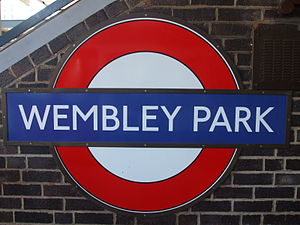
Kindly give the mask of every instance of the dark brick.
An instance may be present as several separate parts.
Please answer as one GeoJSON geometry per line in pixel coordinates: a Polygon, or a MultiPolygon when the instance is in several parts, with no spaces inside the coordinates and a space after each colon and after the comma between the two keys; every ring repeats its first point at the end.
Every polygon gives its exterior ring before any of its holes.
{"type": "Polygon", "coordinates": [[[92,201],[84,199],[66,199],[66,210],[95,210],[100,211],[104,209],[97,204],[92,201]]]}
{"type": "Polygon", "coordinates": [[[24,209],[39,209],[58,210],[62,210],[63,206],[63,200],[61,199],[39,199],[33,198],[35,199],[24,199],[24,209]]]}
{"type": "Polygon", "coordinates": [[[260,225],[261,223],[260,224],[261,216],[259,215],[244,215],[242,218],[242,225],[260,225]]]}
{"type": "Polygon", "coordinates": [[[260,0],[237,0],[237,5],[252,6],[278,6],[280,1],[281,0],[262,0],[264,1],[260,0]]]}
{"type": "Polygon", "coordinates": [[[281,212],[299,212],[300,210],[300,201],[277,201],[276,204],[276,211],[281,212]]]}
{"type": "Polygon", "coordinates": [[[8,146],[0,145],[0,154],[16,154],[18,151],[17,146],[8,146]]]}
{"type": "Polygon", "coordinates": [[[235,171],[249,171],[254,170],[252,171],[262,170],[262,160],[260,159],[239,159],[237,163],[234,168],[235,171]]]}
{"type": "Polygon", "coordinates": [[[30,73],[30,74],[26,76],[21,79],[22,82],[34,82],[35,80],[35,72],[34,72],[30,73]]]}
{"type": "Polygon", "coordinates": [[[257,201],[241,202],[237,201],[235,202],[234,203],[234,211],[239,212],[268,212],[272,210],[272,201],[257,201]]]}
{"type": "Polygon", "coordinates": [[[218,24],[214,23],[212,26],[211,34],[214,35],[227,35],[231,36],[234,35],[245,36],[249,36],[251,33],[251,28],[249,25],[245,24],[238,24],[222,23],[218,24]]]}
{"type": "Polygon", "coordinates": [[[99,11],[86,19],[85,21],[89,28],[91,28],[101,23],[106,20],[107,20],[107,17],[104,11],[105,10],[101,10],[99,11]]]}
{"type": "Polygon", "coordinates": [[[276,174],[275,180],[275,184],[278,185],[299,185],[300,183],[300,174],[276,174]]]}
{"type": "Polygon", "coordinates": [[[5,168],[5,158],[4,157],[0,157],[0,168],[5,168]]]}
{"type": "Polygon", "coordinates": [[[0,198],[0,208],[3,209],[20,209],[21,207],[21,199],[15,198],[0,198]]]}
{"type": "MultiPolygon", "coordinates": [[[[3,139],[3,127],[0,127],[0,140],[3,139]]],[[[2,123],[2,122],[1,121],[1,123],[2,123]]]]}
{"type": "Polygon", "coordinates": [[[0,87],[4,87],[9,84],[13,81],[15,80],[15,78],[9,70],[8,69],[0,73],[0,87]]]}
{"type": "Polygon", "coordinates": [[[60,224],[72,224],[73,222],[73,217],[71,213],[55,213],[55,223],[60,224]]]}
{"type": "Polygon", "coordinates": [[[18,77],[24,74],[30,70],[33,69],[33,66],[29,60],[28,57],[26,57],[24,58],[12,66],[12,69],[16,76],[17,75],[18,77]]]}
{"type": "Polygon", "coordinates": [[[43,62],[48,59],[51,55],[51,54],[47,46],[45,45],[35,51],[31,54],[30,55],[31,58],[35,65],[37,65],[43,62]]]}
{"type": "Polygon", "coordinates": [[[261,16],[261,11],[257,9],[245,9],[229,8],[225,8],[221,9],[221,7],[218,11],[219,17],[217,18],[221,21],[255,21],[260,20],[261,16]]]}
{"type": "Polygon", "coordinates": [[[294,11],[292,13],[288,14],[282,14],[278,12],[278,9],[266,9],[264,15],[264,19],[266,20],[283,19],[291,19],[296,17],[300,17],[300,8],[298,8],[296,7],[294,11]]]}
{"type": "Polygon", "coordinates": [[[211,225],[228,225],[239,224],[240,216],[226,215],[201,215],[200,218],[200,224],[211,225]]]}
{"type": "Polygon", "coordinates": [[[300,141],[300,131],[298,129],[296,132],[297,138],[296,136],[297,141],[300,141]]]}
{"type": "Polygon", "coordinates": [[[14,184],[4,184],[3,187],[5,196],[6,195],[12,195],[29,196],[40,196],[41,194],[41,186],[39,185],[32,185],[14,184]]]}
{"type": "Polygon", "coordinates": [[[117,214],[116,223],[117,224],[131,225],[134,224],[134,218],[136,217],[129,215],[125,215],[117,214]]]}
{"type": "Polygon", "coordinates": [[[60,182],[62,179],[61,173],[57,172],[43,171],[23,171],[23,180],[29,182],[60,182]]]}
{"type": "Polygon", "coordinates": [[[189,21],[208,21],[215,20],[215,9],[211,8],[200,8],[196,9],[174,9],[174,17],[182,18],[183,19],[189,21]]]}
{"type": "MultiPolygon", "coordinates": [[[[298,130],[296,130],[296,141],[300,141],[300,131],[298,130]]],[[[291,132],[290,136],[291,135],[290,140],[291,142],[294,138],[295,140],[294,133],[292,130],[291,132]]]]}
{"type": "Polygon", "coordinates": [[[136,5],[142,1],[139,0],[127,0],[127,3],[132,7],[136,6],[136,5]]]}
{"type": "Polygon", "coordinates": [[[52,59],[45,63],[46,65],[55,66],[58,64],[58,57],[56,57],[52,59]]]}
{"type": "Polygon", "coordinates": [[[176,221],[176,218],[174,214],[172,215],[168,215],[157,217],[139,217],[137,219],[137,224],[157,225],[174,225],[176,221]]]}
{"type": "Polygon", "coordinates": [[[296,137],[294,137],[298,134],[297,133],[295,134],[296,131],[294,130],[290,130],[289,133],[290,136],[289,137],[290,142],[295,142],[296,141],[296,137]]]}
{"type": "MultiPolygon", "coordinates": [[[[232,52],[229,52],[227,53],[229,58],[230,58],[231,62],[234,63],[235,61],[235,57],[236,53],[232,52]]],[[[222,44],[222,46],[223,46],[223,45],[222,44]]]]}
{"type": "Polygon", "coordinates": [[[0,171],[0,183],[3,182],[12,182],[19,181],[20,179],[20,175],[19,171],[7,170],[3,171],[0,171]]]}
{"type": "Polygon", "coordinates": [[[207,33],[209,32],[209,23],[194,23],[193,26],[200,29],[201,30],[207,33]]]}
{"type": "Polygon", "coordinates": [[[31,157],[29,158],[28,159],[28,168],[41,169],[56,169],[57,167],[57,165],[54,159],[49,157],[31,157]]]}
{"type": "Polygon", "coordinates": [[[223,187],[218,187],[214,192],[214,198],[252,198],[252,188],[241,188],[223,187]]]}
{"type": "Polygon", "coordinates": [[[296,24],[287,24],[281,23],[283,24],[259,24],[257,28],[257,30],[262,30],[260,31],[267,30],[278,30],[278,32],[284,32],[293,31],[297,31],[298,29],[298,25],[296,24]]]}
{"type": "Polygon", "coordinates": [[[294,11],[289,15],[294,18],[295,17],[299,18],[300,16],[300,6],[299,1],[296,5],[295,3],[295,8],[294,11]]]}
{"type": "Polygon", "coordinates": [[[292,103],[293,108],[292,111],[295,112],[300,112],[300,100],[294,100],[292,103]]]}
{"type": "Polygon", "coordinates": [[[298,159],[299,160],[295,159],[287,159],[286,162],[286,169],[295,170],[300,170],[300,160],[298,159]]]}
{"type": "Polygon", "coordinates": [[[293,198],[294,194],[294,188],[287,187],[283,187],[267,188],[268,187],[264,188],[260,187],[255,189],[255,198],[293,198]]]}
{"type": "Polygon", "coordinates": [[[268,225],[299,225],[300,217],[300,215],[264,215],[264,217],[263,224],[268,225]]]}
{"type": "Polygon", "coordinates": [[[278,149],[277,155],[280,156],[300,156],[300,147],[298,146],[294,146],[296,147],[292,147],[288,149],[278,149]]]}
{"type": "Polygon", "coordinates": [[[45,185],[44,188],[44,195],[47,196],[70,196],[72,197],[81,196],[81,195],[77,190],[74,185],[45,185]]]}
{"type": "Polygon", "coordinates": [[[251,54],[238,54],[238,65],[251,65],[251,62],[252,58],[251,54]]]}
{"type": "Polygon", "coordinates": [[[189,0],[151,0],[151,4],[154,5],[178,5],[180,6],[189,5],[189,0]]]}
{"type": "MultiPolygon", "coordinates": [[[[0,127],[0,142],[3,138],[3,127],[0,127]]],[[[1,122],[0,122],[2,125],[2,119],[0,119],[1,122]]],[[[1,114],[1,113],[0,112],[0,114],[1,114]]],[[[2,144],[2,143],[1,142],[1,144],[2,144]]]]}
{"type": "Polygon", "coordinates": [[[105,7],[104,10],[108,16],[109,17],[114,17],[118,15],[127,10],[128,10],[128,8],[126,4],[123,0],[118,0],[114,2],[105,7]]]}
{"type": "Polygon", "coordinates": [[[247,148],[242,148],[240,151],[240,156],[274,156],[275,150],[273,149],[265,149],[253,148],[245,149],[247,148]]]}
{"type": "Polygon", "coordinates": [[[15,212],[15,218],[16,222],[27,223],[52,223],[53,221],[53,215],[49,213],[30,212],[29,212],[15,212]]]}
{"type": "Polygon", "coordinates": [[[265,21],[268,20],[272,20],[280,18],[282,19],[283,18],[289,17],[289,15],[284,14],[280,14],[278,10],[279,9],[267,9],[264,11],[264,15],[263,16],[265,17],[263,17],[265,21]]]}
{"type": "Polygon", "coordinates": [[[195,215],[181,215],[178,217],[179,225],[197,225],[197,216],[195,215]]]}
{"type": "Polygon", "coordinates": [[[222,185],[230,185],[232,182],[232,177],[230,173],[222,183],[222,185]]]}
{"type": "Polygon", "coordinates": [[[43,154],[51,154],[50,151],[49,147],[47,146],[21,146],[20,149],[22,154],[40,154],[38,155],[43,154]]]}
{"type": "Polygon", "coordinates": [[[272,224],[269,222],[273,221],[272,225],[274,224],[275,225],[299,225],[300,217],[300,215],[267,215],[265,217],[264,224],[272,224]]]}
{"type": "Polygon", "coordinates": [[[11,212],[0,212],[0,221],[1,223],[8,222],[13,222],[13,213],[11,212]]]}
{"type": "Polygon", "coordinates": [[[8,157],[7,160],[7,168],[25,168],[26,164],[25,166],[25,157],[8,157]]]}
{"type": "Polygon", "coordinates": [[[294,126],[300,126],[300,115],[291,115],[291,125],[294,126]]]}
{"type": "Polygon", "coordinates": [[[231,202],[229,201],[200,201],[200,202],[193,206],[192,209],[194,211],[208,211],[223,212],[230,211],[231,209],[231,202]]]}
{"type": "Polygon", "coordinates": [[[61,34],[61,35],[49,42],[49,45],[53,53],[56,53],[64,48],[69,44],[70,44],[70,42],[65,34],[61,34]]]}
{"type": "Polygon", "coordinates": [[[234,4],[234,0],[192,0],[192,5],[196,4],[205,5],[232,5],[234,4]]]}
{"type": "Polygon", "coordinates": [[[24,83],[22,83],[18,85],[18,88],[47,88],[48,86],[48,84],[42,83],[32,83],[28,84],[24,83]]]}
{"type": "Polygon", "coordinates": [[[87,28],[85,26],[83,22],[81,23],[80,23],[70,29],[66,32],[68,38],[73,42],[74,42],[80,39],[80,38],[83,34],[87,32],[87,28]]]}
{"type": "Polygon", "coordinates": [[[225,50],[230,51],[250,51],[252,48],[251,44],[251,40],[249,39],[228,39],[226,40],[225,41],[225,50]]]}
{"type": "Polygon", "coordinates": [[[268,171],[272,171],[281,170],[283,167],[283,160],[279,159],[274,160],[270,159],[266,159],[265,162],[265,169],[268,171]]]}
{"type": "Polygon", "coordinates": [[[75,213],[75,223],[86,224],[99,224],[99,222],[102,224],[113,224],[113,215],[111,214],[104,214],[86,213],[75,213]]]}
{"type": "Polygon", "coordinates": [[[300,188],[298,188],[297,191],[297,199],[300,199],[300,188]]]}
{"type": "Polygon", "coordinates": [[[251,80],[251,76],[252,74],[250,69],[239,69],[239,74],[242,81],[249,81],[251,80]]]}
{"type": "Polygon", "coordinates": [[[38,71],[38,80],[41,81],[49,81],[51,79],[51,75],[53,75],[53,73],[54,69],[47,69],[39,68],[38,71]]]}
{"type": "Polygon", "coordinates": [[[157,7],[146,7],[148,8],[141,7],[137,7],[135,8],[129,12],[132,13],[151,13],[167,15],[171,16],[172,14],[172,10],[171,8],[157,7]]]}
{"type": "Polygon", "coordinates": [[[272,184],[272,179],[273,175],[271,174],[264,174],[260,173],[262,174],[234,174],[234,179],[233,183],[235,184],[246,185],[257,185],[272,184]]]}

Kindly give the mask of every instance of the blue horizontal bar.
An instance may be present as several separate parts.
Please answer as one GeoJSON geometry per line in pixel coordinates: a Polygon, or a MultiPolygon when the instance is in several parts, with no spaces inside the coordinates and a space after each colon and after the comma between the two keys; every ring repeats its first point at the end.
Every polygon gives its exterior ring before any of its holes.
{"type": "Polygon", "coordinates": [[[156,144],[161,143],[165,145],[183,144],[190,145],[216,145],[269,144],[286,144],[287,135],[288,95],[231,94],[177,93],[6,93],[7,123],[7,141],[46,142],[56,143],[63,142],[72,142],[99,143],[99,145],[124,143],[129,145],[156,144]]]}

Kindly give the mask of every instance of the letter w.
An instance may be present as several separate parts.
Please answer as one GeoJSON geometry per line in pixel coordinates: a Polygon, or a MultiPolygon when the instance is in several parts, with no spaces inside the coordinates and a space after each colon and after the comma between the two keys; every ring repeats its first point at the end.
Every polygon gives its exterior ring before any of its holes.
{"type": "Polygon", "coordinates": [[[33,105],[30,112],[29,118],[27,120],[27,117],[25,113],[23,105],[18,105],[26,130],[28,130],[31,128],[34,116],[36,119],[40,128],[40,130],[44,130],[46,124],[50,109],[51,106],[50,105],[46,105],[45,111],[42,120],[40,114],[36,105],[33,105]]]}

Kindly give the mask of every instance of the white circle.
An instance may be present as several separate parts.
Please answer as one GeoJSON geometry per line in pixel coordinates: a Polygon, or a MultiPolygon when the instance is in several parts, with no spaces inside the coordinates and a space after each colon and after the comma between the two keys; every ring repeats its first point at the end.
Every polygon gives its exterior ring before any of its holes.
{"type": "Polygon", "coordinates": [[[90,83],[89,88],[156,88],[185,89],[183,88],[196,89],[203,89],[202,85],[198,79],[191,70],[182,63],[171,57],[159,53],[149,52],[139,52],[125,55],[112,61],[99,71],[90,83]]]}
{"type": "MultiPolygon", "coordinates": [[[[192,71],[179,61],[171,57],[159,53],[149,52],[138,52],[123,56],[112,61],[99,71],[91,82],[88,88],[155,88],[174,89],[178,88],[197,89],[203,89],[202,85],[192,71]]],[[[115,175],[124,179],[136,182],[156,182],[167,179],[176,175],[188,167],[197,157],[200,153],[202,149],[180,148],[125,148],[121,147],[117,148],[99,147],[88,147],[94,158],[106,169],[115,175]]]]}

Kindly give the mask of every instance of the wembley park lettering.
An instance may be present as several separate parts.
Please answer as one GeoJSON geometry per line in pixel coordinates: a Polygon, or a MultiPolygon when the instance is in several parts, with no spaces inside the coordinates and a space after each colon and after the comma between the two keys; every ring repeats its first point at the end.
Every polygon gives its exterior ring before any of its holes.
{"type": "Polygon", "coordinates": [[[143,90],[125,91],[114,91],[108,93],[99,91],[100,92],[86,93],[79,92],[71,93],[17,93],[9,92],[5,93],[6,101],[7,123],[7,142],[82,143],[88,143],[106,146],[117,145],[121,143],[132,146],[147,146],[163,144],[172,146],[180,143],[189,146],[216,145],[223,144],[232,146],[243,144],[262,145],[285,144],[287,137],[286,133],[289,97],[285,94],[258,94],[238,92],[234,93],[228,91],[223,93],[217,92],[204,93],[203,91],[187,90],[167,90],[147,91],[143,90]]]}
{"type": "MultiPolygon", "coordinates": [[[[120,129],[124,131],[139,132],[137,131],[150,132],[158,132],[162,128],[159,126],[149,126],[150,121],[157,120],[158,111],[162,111],[164,115],[162,119],[167,119],[168,129],[169,132],[174,132],[174,121],[185,119],[180,117],[180,111],[183,106],[176,106],[174,110],[169,111],[168,106],[148,105],[142,105],[141,115],[136,115],[141,117],[141,124],[137,126],[130,126],[128,121],[129,115],[128,116],[129,110],[127,105],[122,105],[120,111],[115,105],[92,105],[85,114],[79,105],[48,105],[43,109],[39,109],[37,105],[32,105],[27,116],[23,104],[18,106],[26,130],[31,130],[33,121],[37,123],[40,130],[45,130],[46,124],[50,125],[54,131],[63,130],[78,130],[78,120],[85,122],[91,117],[92,123],[92,131],[114,131],[120,129]],[[71,124],[62,126],[59,122],[65,120],[72,123],[71,124]],[[49,114],[50,110],[52,110],[52,116],[50,119],[49,114]],[[102,126],[99,128],[99,121],[101,121],[102,126]],[[68,114],[72,115],[69,121],[68,114]],[[100,119],[98,114],[102,114],[100,119]],[[111,120],[112,124],[109,125],[111,120]]],[[[234,121],[229,121],[226,111],[232,111],[220,105],[213,116],[211,110],[208,106],[193,106],[193,120],[193,131],[198,132],[201,128],[201,123],[210,123],[208,132],[213,132],[219,127],[224,127],[227,132],[239,132],[241,126],[248,132],[254,132],[258,133],[263,127],[268,132],[274,132],[265,118],[275,107],[269,107],[264,111],[262,111],[261,107],[255,107],[253,112],[251,108],[243,107],[234,107],[234,121]],[[252,116],[255,117],[253,125],[248,123],[252,116]],[[204,116],[198,115],[204,113],[204,116]]]]}

